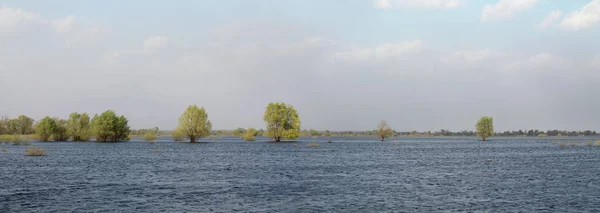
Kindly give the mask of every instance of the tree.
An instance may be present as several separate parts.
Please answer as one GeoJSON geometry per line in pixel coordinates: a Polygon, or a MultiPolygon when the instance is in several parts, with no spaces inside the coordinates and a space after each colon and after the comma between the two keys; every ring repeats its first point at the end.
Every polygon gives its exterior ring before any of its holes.
{"type": "Polygon", "coordinates": [[[40,141],[47,142],[54,132],[56,127],[56,121],[48,116],[45,117],[36,124],[36,133],[39,137],[40,141]]]}
{"type": "Polygon", "coordinates": [[[204,107],[199,108],[195,105],[190,105],[180,117],[179,120],[178,129],[185,135],[190,138],[190,142],[195,142],[199,138],[207,136],[211,134],[212,123],[208,120],[208,116],[204,108],[204,107]]]}
{"type": "Polygon", "coordinates": [[[246,131],[246,130],[242,128],[238,128],[234,130],[233,131],[233,135],[236,136],[243,136],[246,131]]]}
{"type": "Polygon", "coordinates": [[[150,132],[146,132],[144,135],[144,139],[147,141],[151,142],[157,139],[157,135],[156,132],[152,131],[148,131],[150,132]]]}
{"type": "Polygon", "coordinates": [[[393,131],[392,130],[389,126],[385,120],[382,120],[378,125],[376,130],[374,132],[378,139],[382,141],[386,140],[384,139],[390,137],[393,135],[393,131]]]}
{"type": "Polygon", "coordinates": [[[129,140],[129,136],[130,130],[128,124],[128,120],[123,116],[117,116],[115,112],[111,110],[108,110],[100,115],[95,115],[92,121],[92,126],[93,134],[97,141],[104,142],[113,142],[124,141],[129,140]]]}
{"type": "Polygon", "coordinates": [[[184,140],[185,139],[185,135],[181,130],[177,129],[172,132],[172,137],[174,141],[179,142],[184,140]]]}
{"type": "Polygon", "coordinates": [[[293,106],[282,103],[269,103],[265,112],[264,116],[264,120],[267,125],[267,129],[265,135],[266,136],[270,137],[277,142],[279,142],[283,139],[293,139],[298,137],[300,129],[300,124],[301,124],[299,116],[293,106]]]}
{"type": "Polygon", "coordinates": [[[73,141],[89,141],[91,136],[90,118],[88,114],[86,113],[80,114],[76,112],[70,114],[69,118],[66,125],[67,130],[67,134],[71,137],[72,137],[73,141]]]}
{"type": "Polygon", "coordinates": [[[255,139],[256,133],[257,133],[256,129],[252,128],[248,128],[245,132],[242,137],[243,140],[248,141],[254,141],[255,139]]]}
{"type": "Polygon", "coordinates": [[[476,131],[477,135],[481,137],[482,141],[486,141],[487,138],[493,135],[494,131],[493,122],[493,118],[491,117],[486,117],[482,117],[477,123],[476,126],[476,131]]]}
{"type": "Polygon", "coordinates": [[[34,130],[33,126],[34,122],[34,120],[24,115],[20,115],[16,120],[17,129],[18,133],[19,134],[23,135],[32,133],[34,130]]]}
{"type": "Polygon", "coordinates": [[[56,128],[54,130],[53,135],[54,141],[68,141],[69,137],[69,135],[67,131],[67,121],[63,119],[54,118],[56,124],[56,128]]]}

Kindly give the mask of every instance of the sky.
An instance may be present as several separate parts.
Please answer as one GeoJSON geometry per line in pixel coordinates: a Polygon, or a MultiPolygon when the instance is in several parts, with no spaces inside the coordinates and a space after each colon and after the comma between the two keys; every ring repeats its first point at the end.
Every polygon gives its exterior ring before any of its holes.
{"type": "Polygon", "coordinates": [[[55,1],[23,0],[0,0],[0,115],[14,117],[24,114],[38,120],[46,116],[67,118],[71,112],[101,113],[109,108],[128,117],[132,128],[149,128],[174,129],[181,114],[191,104],[205,107],[214,129],[264,128],[263,115],[268,102],[284,102],[294,106],[300,115],[303,129],[336,130],[373,130],[380,120],[385,120],[397,131],[473,130],[478,118],[492,115],[497,131],[525,129],[600,130],[600,0],[293,0],[245,0],[195,1],[134,0],[126,1],[59,0],[55,1]]]}

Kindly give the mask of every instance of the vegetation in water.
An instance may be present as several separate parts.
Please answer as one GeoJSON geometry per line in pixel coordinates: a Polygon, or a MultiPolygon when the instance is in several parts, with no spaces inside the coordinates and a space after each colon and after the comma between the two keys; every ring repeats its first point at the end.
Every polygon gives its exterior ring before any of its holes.
{"type": "Polygon", "coordinates": [[[25,150],[25,155],[28,156],[46,156],[45,150],[42,149],[38,147],[30,147],[26,149],[25,150]]]}
{"type": "Polygon", "coordinates": [[[310,147],[320,147],[320,144],[318,143],[310,142],[310,144],[309,142],[307,146],[310,147]]]}
{"type": "Polygon", "coordinates": [[[128,125],[128,120],[123,116],[118,116],[113,110],[108,110],[103,113],[99,115],[94,116],[91,121],[92,130],[93,134],[97,141],[102,142],[114,142],[125,141],[129,140],[130,129],[128,125]]]}
{"type": "Polygon", "coordinates": [[[264,116],[264,120],[267,125],[265,136],[272,138],[274,141],[278,142],[284,139],[294,139],[299,136],[300,126],[301,122],[298,114],[293,106],[282,103],[269,103],[265,112],[264,116]]]}
{"type": "Polygon", "coordinates": [[[190,142],[195,142],[199,138],[209,136],[211,132],[212,127],[212,123],[208,119],[208,115],[203,107],[199,108],[195,105],[190,105],[179,118],[179,123],[177,129],[190,139],[190,142]]]}
{"type": "Polygon", "coordinates": [[[493,118],[491,117],[483,117],[477,122],[476,126],[476,130],[477,134],[482,140],[482,141],[486,141],[487,138],[491,136],[493,136],[494,130],[493,122],[493,118]]]}
{"type": "Polygon", "coordinates": [[[382,120],[378,125],[376,130],[375,133],[378,139],[382,141],[386,140],[384,139],[390,137],[394,136],[393,135],[393,132],[391,128],[389,126],[386,121],[382,120]]]}
{"type": "Polygon", "coordinates": [[[66,124],[67,133],[70,138],[74,141],[89,141],[92,135],[92,133],[89,114],[85,113],[81,114],[75,112],[70,114],[66,124]]]}
{"type": "Polygon", "coordinates": [[[252,128],[248,128],[242,136],[242,139],[246,141],[254,141],[256,136],[257,131],[255,130],[257,129],[252,128]]]}
{"type": "Polygon", "coordinates": [[[56,127],[56,123],[55,119],[51,118],[47,115],[46,117],[39,121],[36,126],[36,133],[39,138],[40,141],[45,142],[49,140],[49,139],[55,131],[56,127]]]}

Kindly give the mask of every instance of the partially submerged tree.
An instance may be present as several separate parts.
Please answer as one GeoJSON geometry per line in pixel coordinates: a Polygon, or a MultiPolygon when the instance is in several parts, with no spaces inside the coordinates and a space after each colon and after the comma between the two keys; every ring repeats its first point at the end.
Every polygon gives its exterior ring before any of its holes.
{"type": "Polygon", "coordinates": [[[277,142],[281,141],[283,139],[293,139],[298,137],[300,129],[300,124],[301,124],[299,116],[293,106],[282,103],[269,103],[265,112],[264,116],[264,120],[267,125],[267,129],[264,135],[270,137],[277,142]]]}
{"type": "Polygon", "coordinates": [[[92,133],[91,130],[90,122],[90,118],[88,114],[86,113],[80,114],[76,112],[70,114],[69,118],[66,125],[67,131],[68,136],[72,138],[73,141],[89,141],[92,133]]]}
{"type": "Polygon", "coordinates": [[[33,127],[34,121],[33,119],[28,117],[24,115],[21,115],[15,120],[16,128],[18,132],[18,134],[24,135],[32,133],[35,131],[33,127]]]}
{"type": "Polygon", "coordinates": [[[481,141],[486,141],[486,139],[494,134],[493,119],[492,117],[486,117],[483,117],[477,122],[476,127],[476,132],[479,137],[483,140],[481,141]]]}
{"type": "Polygon", "coordinates": [[[41,120],[35,125],[36,133],[41,141],[45,142],[48,141],[54,132],[56,128],[56,121],[48,116],[47,116],[41,120]]]}
{"type": "Polygon", "coordinates": [[[252,128],[248,128],[242,136],[242,139],[246,141],[254,141],[257,133],[256,129],[252,128]]]}
{"type": "Polygon", "coordinates": [[[212,123],[208,120],[208,116],[204,108],[205,107],[199,108],[195,105],[190,105],[180,117],[179,119],[178,130],[180,131],[186,136],[190,138],[190,142],[196,142],[197,139],[202,137],[209,136],[211,133],[212,123]]]}
{"type": "Polygon", "coordinates": [[[128,125],[128,120],[123,116],[117,116],[115,112],[111,110],[108,110],[100,115],[95,115],[92,121],[92,126],[93,134],[97,141],[102,142],[112,142],[125,141],[129,140],[130,129],[128,125]]]}
{"type": "Polygon", "coordinates": [[[392,137],[393,135],[393,130],[389,127],[388,123],[384,120],[382,120],[378,125],[376,130],[374,132],[378,138],[379,140],[383,141],[386,139],[384,138],[392,137]]]}
{"type": "Polygon", "coordinates": [[[69,139],[69,135],[67,131],[67,121],[63,119],[54,118],[56,124],[56,128],[54,129],[53,136],[54,141],[68,141],[69,139]]]}
{"type": "Polygon", "coordinates": [[[177,129],[175,130],[174,130],[171,134],[174,141],[179,142],[184,141],[185,137],[185,135],[181,130],[177,129]]]}

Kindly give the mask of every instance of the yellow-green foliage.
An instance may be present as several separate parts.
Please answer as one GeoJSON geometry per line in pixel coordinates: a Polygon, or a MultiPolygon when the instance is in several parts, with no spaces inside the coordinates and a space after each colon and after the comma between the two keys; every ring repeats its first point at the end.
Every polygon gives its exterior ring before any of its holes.
{"type": "Polygon", "coordinates": [[[393,131],[389,126],[386,121],[381,120],[377,127],[377,130],[375,130],[375,134],[376,134],[379,140],[383,141],[386,139],[384,138],[392,137],[393,135],[393,131]]]}
{"type": "Polygon", "coordinates": [[[309,142],[307,146],[310,147],[320,147],[320,144],[318,143],[311,142],[310,144],[309,142]]]}
{"type": "Polygon", "coordinates": [[[183,131],[177,129],[172,132],[172,137],[174,141],[179,142],[183,141],[185,138],[185,133],[184,135],[183,131]]]}
{"type": "Polygon", "coordinates": [[[148,132],[144,134],[144,140],[150,142],[151,142],[157,139],[157,137],[156,133],[152,132],[148,132]]]}
{"type": "Polygon", "coordinates": [[[27,139],[27,137],[25,136],[14,135],[9,138],[8,142],[12,143],[14,145],[29,145],[30,143],[27,139]]]}
{"type": "Polygon", "coordinates": [[[492,136],[494,132],[493,119],[492,117],[483,117],[477,122],[476,127],[476,133],[481,137],[482,141],[485,141],[488,137],[492,136]]]}
{"type": "Polygon", "coordinates": [[[267,125],[267,130],[263,136],[271,137],[274,141],[278,142],[284,139],[296,139],[299,135],[301,122],[299,116],[297,112],[292,105],[287,105],[284,103],[269,103],[263,117],[264,120],[267,125]]]}
{"type": "Polygon", "coordinates": [[[600,146],[600,140],[596,141],[594,145],[596,146],[600,146]]]}
{"type": "Polygon", "coordinates": [[[7,149],[6,148],[2,148],[1,151],[3,152],[7,152],[7,149]]]}
{"type": "Polygon", "coordinates": [[[44,150],[38,147],[30,147],[25,150],[25,155],[28,156],[45,156],[46,154],[44,150]]]}
{"type": "Polygon", "coordinates": [[[204,107],[199,108],[195,105],[190,105],[179,118],[178,130],[179,130],[186,136],[190,139],[190,142],[195,142],[199,138],[208,136],[211,134],[212,124],[208,119],[208,115],[204,107]]]}
{"type": "Polygon", "coordinates": [[[594,144],[590,141],[588,141],[587,143],[586,141],[586,146],[591,146],[594,144]]]}
{"type": "Polygon", "coordinates": [[[256,129],[252,128],[248,128],[242,136],[242,139],[246,141],[253,141],[255,140],[255,136],[257,132],[256,129]]]}

